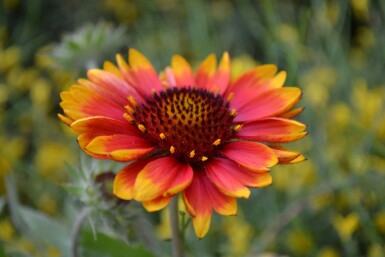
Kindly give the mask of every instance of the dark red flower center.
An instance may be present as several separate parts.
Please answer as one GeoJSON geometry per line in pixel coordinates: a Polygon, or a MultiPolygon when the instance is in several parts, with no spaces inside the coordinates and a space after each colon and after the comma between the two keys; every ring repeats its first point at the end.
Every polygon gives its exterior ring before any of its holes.
{"type": "Polygon", "coordinates": [[[150,138],[149,139],[158,144],[162,152],[166,152],[181,161],[194,164],[203,162],[217,153],[218,148],[229,139],[234,133],[234,128],[233,119],[236,111],[229,110],[229,102],[224,100],[222,96],[203,89],[191,88],[172,88],[154,94],[146,99],[145,103],[137,106],[132,114],[133,124],[150,138]]]}

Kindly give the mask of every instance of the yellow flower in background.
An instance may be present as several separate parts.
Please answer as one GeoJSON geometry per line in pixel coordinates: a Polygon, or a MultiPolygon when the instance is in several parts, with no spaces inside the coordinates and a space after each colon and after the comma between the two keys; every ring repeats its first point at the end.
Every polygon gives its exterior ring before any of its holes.
{"type": "Polygon", "coordinates": [[[52,106],[50,106],[51,96],[51,90],[52,86],[49,82],[49,81],[43,78],[39,78],[37,79],[31,83],[30,97],[32,101],[32,104],[44,111],[48,112],[49,110],[52,106]]]}
{"type": "Polygon", "coordinates": [[[124,22],[132,22],[136,20],[139,14],[139,11],[134,1],[126,0],[104,0],[104,2],[106,9],[113,11],[119,20],[119,21],[124,22]]]}
{"type": "Polygon", "coordinates": [[[321,249],[317,256],[318,257],[339,257],[341,256],[339,252],[334,248],[330,247],[325,247],[321,249]]]}
{"type": "Polygon", "coordinates": [[[35,164],[37,173],[44,177],[52,180],[56,182],[61,182],[66,179],[66,174],[59,172],[65,163],[74,163],[75,159],[75,152],[68,146],[58,143],[49,141],[45,141],[40,144],[35,157],[35,164]]]}
{"type": "Polygon", "coordinates": [[[9,242],[13,240],[15,235],[15,230],[9,218],[5,218],[5,219],[0,220],[0,241],[9,242]]]}
{"type": "Polygon", "coordinates": [[[333,218],[332,223],[334,227],[343,241],[349,240],[358,227],[360,222],[359,216],[355,213],[351,213],[344,217],[338,214],[333,218]]]}
{"type": "Polygon", "coordinates": [[[374,217],[374,222],[377,229],[377,230],[383,234],[385,234],[385,211],[381,211],[377,213],[376,213],[374,217]]]}
{"type": "Polygon", "coordinates": [[[5,72],[9,70],[15,66],[20,63],[21,53],[21,49],[15,46],[11,46],[4,50],[0,49],[0,58],[1,62],[0,63],[0,74],[5,72]]]}
{"type": "Polygon", "coordinates": [[[278,25],[275,32],[278,39],[279,40],[285,43],[290,44],[294,44],[298,42],[299,34],[298,36],[298,31],[296,27],[290,24],[284,23],[278,25]]]}
{"type": "Polygon", "coordinates": [[[53,216],[58,213],[59,208],[57,199],[55,199],[53,195],[50,194],[50,192],[46,192],[39,196],[37,202],[37,208],[45,213],[46,213],[53,216]]]}
{"type": "Polygon", "coordinates": [[[362,20],[367,20],[368,18],[369,10],[369,6],[370,0],[350,0],[351,6],[356,17],[357,17],[362,20]]]}
{"type": "Polygon", "coordinates": [[[223,230],[229,242],[228,257],[239,256],[246,256],[250,246],[250,242],[253,237],[254,231],[253,233],[253,228],[247,221],[242,218],[242,215],[238,214],[237,216],[232,217],[228,219],[223,219],[223,230]]]}
{"type": "Polygon", "coordinates": [[[293,252],[299,255],[301,255],[308,256],[314,248],[314,243],[310,234],[302,230],[298,229],[290,230],[287,236],[287,240],[286,243],[288,248],[293,252]]]}

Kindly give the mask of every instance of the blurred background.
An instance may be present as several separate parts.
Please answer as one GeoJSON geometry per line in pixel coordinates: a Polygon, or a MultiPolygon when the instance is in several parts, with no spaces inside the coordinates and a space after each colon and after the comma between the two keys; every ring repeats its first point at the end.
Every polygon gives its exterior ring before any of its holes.
{"type": "Polygon", "coordinates": [[[273,186],[253,191],[250,200],[239,200],[239,214],[233,218],[214,215],[210,231],[204,239],[197,240],[186,216],[181,217],[188,256],[300,256],[330,257],[355,256],[381,257],[385,255],[385,61],[385,0],[258,0],[194,0],[157,0],[151,1],[129,0],[0,0],[0,256],[170,256],[170,247],[167,211],[148,214],[137,203],[117,201],[111,194],[111,182],[120,164],[91,160],[78,149],[75,136],[58,120],[60,93],[85,74],[86,69],[102,66],[104,60],[114,61],[116,52],[127,56],[128,47],[136,48],[148,56],[159,71],[169,64],[172,54],[179,53],[196,65],[212,51],[218,55],[228,49],[232,58],[233,78],[257,64],[273,63],[289,73],[286,85],[298,86],[304,91],[300,105],[306,108],[298,119],[307,124],[309,135],[289,147],[302,151],[309,160],[299,164],[273,167],[273,186]]]}

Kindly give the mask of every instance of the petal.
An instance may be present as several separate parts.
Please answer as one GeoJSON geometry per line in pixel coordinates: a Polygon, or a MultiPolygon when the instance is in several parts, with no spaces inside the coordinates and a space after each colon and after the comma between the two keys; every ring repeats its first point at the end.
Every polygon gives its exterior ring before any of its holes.
{"type": "Polygon", "coordinates": [[[194,74],[190,65],[182,56],[178,55],[174,55],[172,58],[171,63],[171,67],[175,76],[176,84],[175,86],[182,87],[186,87],[191,86],[191,87],[195,86],[195,83],[194,74]]]}
{"type": "Polygon", "coordinates": [[[134,49],[129,49],[129,63],[131,68],[130,71],[130,75],[133,80],[135,84],[134,83],[135,88],[139,91],[145,96],[151,94],[151,92],[154,88],[157,92],[163,89],[157,74],[150,61],[142,54],[138,51],[134,49]]]}
{"type": "Polygon", "coordinates": [[[235,122],[240,122],[251,121],[263,118],[281,114],[287,111],[291,108],[299,101],[301,94],[300,88],[290,87],[286,87],[284,88],[272,89],[261,94],[248,101],[247,100],[248,98],[243,99],[245,103],[241,107],[237,109],[238,115],[234,119],[235,122]]]}
{"type": "Polygon", "coordinates": [[[97,116],[89,117],[80,119],[73,122],[70,126],[72,130],[76,133],[81,134],[85,133],[88,134],[92,134],[101,136],[102,135],[124,134],[133,135],[138,135],[137,130],[131,124],[124,120],[117,120],[109,117],[97,116]]]}
{"type": "Polygon", "coordinates": [[[140,160],[132,163],[121,170],[118,173],[115,177],[113,184],[113,194],[119,198],[126,200],[132,200],[134,196],[133,194],[134,190],[134,185],[137,177],[139,173],[143,168],[146,165],[152,160],[150,159],[143,159],[145,160],[140,160]]]}
{"type": "Polygon", "coordinates": [[[257,173],[249,170],[230,160],[221,158],[216,158],[209,162],[206,166],[207,174],[211,181],[223,192],[228,196],[248,198],[250,194],[250,190],[246,186],[257,188],[264,187],[270,185],[272,181],[270,174],[266,173],[257,173]]]}
{"type": "Polygon", "coordinates": [[[299,152],[286,149],[280,146],[269,146],[274,152],[277,156],[280,164],[287,164],[300,162],[306,159],[305,158],[302,154],[299,153],[299,152]]]}
{"type": "MultiPolygon", "coordinates": [[[[206,165],[207,175],[214,184],[224,193],[229,196],[238,197],[249,198],[250,194],[250,190],[236,177],[240,174],[243,175],[242,171],[237,171],[238,167],[240,169],[247,170],[229,160],[220,158],[215,158],[206,165]]],[[[258,173],[254,173],[254,175],[258,173]]],[[[251,171],[248,172],[252,173],[251,171]]]]}
{"type": "Polygon", "coordinates": [[[103,70],[104,70],[113,74],[119,78],[123,78],[123,76],[118,67],[111,62],[109,61],[105,61],[103,65],[103,70]]]}
{"type": "Polygon", "coordinates": [[[192,182],[193,173],[192,169],[189,165],[181,163],[171,157],[163,157],[155,160],[146,165],[140,173],[135,184],[134,195],[135,193],[135,200],[140,201],[149,201],[161,196],[165,197],[178,193],[188,186],[192,182]]]}
{"type": "Polygon", "coordinates": [[[307,126],[297,121],[281,118],[277,118],[266,118],[247,123],[244,124],[242,128],[237,132],[237,137],[252,140],[267,142],[290,142],[294,140],[298,139],[302,137],[307,134],[302,132],[307,126]]]}
{"type": "Polygon", "coordinates": [[[247,72],[238,78],[228,89],[225,94],[225,99],[230,95],[228,94],[233,94],[231,104],[233,108],[238,108],[245,101],[245,97],[252,98],[260,94],[268,89],[271,83],[267,82],[274,78],[277,71],[277,65],[261,65],[247,72]]]}
{"type": "Polygon", "coordinates": [[[169,197],[165,197],[161,196],[157,198],[152,200],[142,202],[144,208],[149,212],[159,211],[168,205],[172,198],[171,196],[169,197]]]}
{"type": "Polygon", "coordinates": [[[233,142],[226,145],[223,147],[222,152],[225,156],[250,170],[255,170],[262,169],[268,167],[274,166],[278,161],[277,157],[271,149],[267,146],[257,142],[245,142],[240,141],[236,142],[233,142]]]}
{"type": "Polygon", "coordinates": [[[90,81],[80,79],[78,83],[85,86],[112,100],[118,104],[124,106],[128,103],[127,99],[130,95],[139,102],[143,102],[143,99],[140,95],[136,89],[131,86],[123,79],[116,76],[112,73],[105,71],[97,69],[92,69],[87,72],[87,75],[90,81]]]}
{"type": "Polygon", "coordinates": [[[293,118],[302,113],[304,109],[303,107],[298,107],[300,108],[296,108],[284,113],[280,115],[280,117],[289,119],[293,118]]]}
{"type": "Polygon", "coordinates": [[[194,170],[194,177],[190,186],[183,191],[183,197],[187,210],[192,216],[195,232],[198,238],[202,238],[207,232],[210,226],[212,213],[212,209],[223,215],[235,215],[237,211],[237,206],[235,198],[224,195],[223,193],[219,191],[206,175],[205,171],[201,170],[194,170]]]}
{"type": "Polygon", "coordinates": [[[225,52],[223,55],[221,60],[217,71],[213,77],[210,83],[210,86],[214,92],[218,91],[218,93],[223,94],[227,88],[229,84],[231,75],[230,72],[230,58],[228,52],[225,52]]]}
{"type": "Polygon", "coordinates": [[[212,78],[216,71],[216,67],[217,63],[215,54],[210,54],[203,62],[199,67],[196,76],[196,83],[197,87],[205,89],[211,89],[211,87],[210,83],[212,78]]]}
{"type": "Polygon", "coordinates": [[[85,148],[86,150],[95,154],[104,155],[108,156],[117,161],[131,161],[138,158],[143,156],[149,153],[156,148],[146,140],[140,137],[118,134],[113,134],[115,135],[101,136],[97,137],[88,144],[85,148]]]}
{"type": "Polygon", "coordinates": [[[92,116],[104,116],[113,118],[119,120],[124,120],[123,116],[125,112],[124,106],[120,106],[114,102],[109,99],[86,87],[79,85],[74,85],[69,88],[69,91],[65,91],[60,94],[62,101],[60,104],[66,116],[71,119],[74,120],[92,116]]]}

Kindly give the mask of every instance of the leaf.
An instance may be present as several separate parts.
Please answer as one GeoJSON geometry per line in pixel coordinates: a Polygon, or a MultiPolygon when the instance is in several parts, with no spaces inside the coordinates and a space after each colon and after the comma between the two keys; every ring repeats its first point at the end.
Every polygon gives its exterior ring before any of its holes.
{"type": "Polygon", "coordinates": [[[101,233],[97,233],[95,239],[93,233],[89,230],[85,230],[82,234],[81,240],[82,254],[81,256],[88,257],[127,257],[131,256],[136,257],[153,257],[153,255],[141,246],[131,246],[118,239],[110,237],[106,235],[101,233]]]}
{"type": "Polygon", "coordinates": [[[69,254],[71,234],[69,229],[64,226],[55,220],[40,212],[34,210],[28,207],[20,206],[18,210],[20,217],[22,221],[26,226],[25,231],[32,237],[37,240],[40,240],[47,244],[55,247],[60,250],[63,256],[68,256],[69,254]]]}

